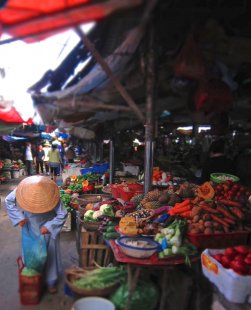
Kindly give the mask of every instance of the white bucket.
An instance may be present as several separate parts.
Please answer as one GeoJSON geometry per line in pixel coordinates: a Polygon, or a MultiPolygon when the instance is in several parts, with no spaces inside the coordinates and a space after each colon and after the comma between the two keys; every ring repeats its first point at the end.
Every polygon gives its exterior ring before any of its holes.
{"type": "Polygon", "coordinates": [[[71,309],[72,310],[115,310],[115,308],[114,304],[110,301],[104,298],[98,297],[85,297],[76,301],[73,305],[71,309]]]}
{"type": "Polygon", "coordinates": [[[20,173],[19,170],[12,170],[12,178],[14,179],[18,179],[20,177],[20,173]]]}

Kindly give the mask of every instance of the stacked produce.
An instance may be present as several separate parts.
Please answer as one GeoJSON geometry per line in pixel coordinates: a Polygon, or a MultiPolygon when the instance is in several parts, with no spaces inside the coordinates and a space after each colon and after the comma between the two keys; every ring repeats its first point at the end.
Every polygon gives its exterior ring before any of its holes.
{"type": "Polygon", "coordinates": [[[250,276],[251,274],[251,248],[247,246],[243,245],[239,245],[241,246],[230,247],[225,249],[223,253],[221,253],[213,255],[213,258],[219,262],[223,267],[227,269],[231,269],[235,272],[240,275],[250,276]]]}
{"type": "Polygon", "coordinates": [[[111,287],[125,279],[126,271],[121,267],[102,267],[93,270],[83,271],[82,273],[77,270],[76,273],[78,272],[78,277],[75,279],[71,281],[71,285],[79,289],[87,289],[92,290],[99,289],[103,289],[111,287]]]}
{"type": "Polygon", "coordinates": [[[161,259],[176,255],[185,255],[185,263],[190,264],[189,256],[197,254],[197,250],[192,244],[188,243],[185,239],[185,235],[187,227],[187,223],[183,220],[176,219],[166,227],[160,230],[156,235],[154,239],[161,245],[162,251],[158,253],[161,259]]]}

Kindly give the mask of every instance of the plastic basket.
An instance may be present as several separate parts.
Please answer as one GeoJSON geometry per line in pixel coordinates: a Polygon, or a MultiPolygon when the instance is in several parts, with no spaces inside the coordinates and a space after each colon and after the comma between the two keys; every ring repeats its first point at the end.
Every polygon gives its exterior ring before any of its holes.
{"type": "Polygon", "coordinates": [[[128,201],[133,197],[137,195],[143,194],[143,190],[141,191],[126,191],[122,189],[124,188],[121,188],[120,191],[120,198],[125,201],[128,201]]]}
{"type": "Polygon", "coordinates": [[[24,265],[23,261],[21,257],[17,257],[17,261],[19,276],[19,286],[20,300],[21,304],[26,305],[35,305],[39,303],[42,294],[43,286],[42,276],[40,275],[32,276],[28,276],[22,275],[22,271],[24,267],[24,265]]]}
{"type": "Polygon", "coordinates": [[[226,182],[227,180],[231,180],[233,182],[238,182],[240,180],[239,177],[238,177],[234,175],[223,173],[214,173],[210,174],[210,180],[215,183],[219,183],[218,184],[226,182]]]}
{"type": "Polygon", "coordinates": [[[203,234],[193,234],[187,233],[187,239],[194,245],[200,249],[204,249],[209,248],[214,249],[218,249],[235,246],[238,245],[245,245],[248,243],[249,233],[248,231],[241,231],[237,232],[227,233],[207,234],[209,235],[203,234]]]}
{"type": "Polygon", "coordinates": [[[111,193],[113,198],[120,198],[121,195],[120,190],[120,186],[122,185],[116,184],[112,184],[111,187],[111,193]]]}

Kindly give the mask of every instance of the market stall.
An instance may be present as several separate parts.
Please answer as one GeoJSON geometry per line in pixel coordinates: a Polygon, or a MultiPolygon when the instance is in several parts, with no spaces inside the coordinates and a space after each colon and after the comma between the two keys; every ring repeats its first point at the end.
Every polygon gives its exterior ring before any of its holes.
{"type": "MultiPolygon", "coordinates": [[[[139,183],[106,185],[104,189],[108,196],[93,197],[87,194],[83,198],[73,197],[70,203],[78,210],[79,233],[78,244],[80,251],[80,265],[84,268],[95,267],[95,261],[98,260],[100,265],[106,266],[110,263],[127,266],[126,271],[126,280],[128,292],[128,298],[123,309],[130,309],[130,303],[134,300],[133,293],[142,274],[154,274],[154,270],[160,270],[161,280],[158,284],[160,288],[160,297],[155,305],[160,309],[165,309],[168,289],[168,279],[176,273],[176,268],[183,265],[187,267],[200,264],[200,255],[207,255],[209,249],[236,248],[242,244],[246,250],[246,256],[251,250],[247,247],[250,231],[250,205],[248,200],[250,196],[250,189],[240,184],[235,176],[223,174],[213,174],[210,181],[206,182],[200,186],[181,180],[179,184],[169,181],[164,189],[156,189],[144,194],[143,186],[139,183]]],[[[209,259],[203,259],[204,268],[210,268],[209,259]]],[[[244,293],[245,297],[242,302],[247,302],[248,293],[244,293]]],[[[248,266],[246,262],[246,275],[248,278],[248,266]]],[[[200,268],[196,268],[196,273],[201,274],[200,268]]],[[[71,283],[71,288],[74,292],[74,283],[71,283]]],[[[151,178],[156,179],[156,172],[151,178]]]]}

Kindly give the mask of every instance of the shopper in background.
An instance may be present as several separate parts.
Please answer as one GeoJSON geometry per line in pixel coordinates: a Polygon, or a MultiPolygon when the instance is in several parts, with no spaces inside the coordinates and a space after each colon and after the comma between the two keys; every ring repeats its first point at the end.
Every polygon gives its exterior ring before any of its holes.
{"type": "Polygon", "coordinates": [[[40,174],[40,170],[42,174],[44,173],[43,160],[44,162],[45,153],[42,146],[43,145],[39,145],[37,151],[35,155],[36,172],[38,174],[40,174]]]}
{"type": "Polygon", "coordinates": [[[53,179],[56,183],[57,177],[58,174],[59,176],[60,172],[60,167],[63,163],[62,159],[59,152],[57,143],[53,142],[52,144],[52,148],[51,149],[48,153],[50,170],[52,180],[53,179]]]}
{"type": "Polygon", "coordinates": [[[235,174],[235,171],[234,162],[225,155],[225,143],[224,139],[221,138],[212,142],[212,143],[209,150],[209,155],[202,168],[202,176],[201,180],[202,182],[209,181],[210,179],[210,174],[213,173],[224,173],[235,174]]]}
{"type": "Polygon", "coordinates": [[[59,235],[67,216],[67,212],[62,205],[60,199],[58,186],[50,179],[44,176],[32,176],[24,179],[20,182],[16,189],[11,192],[5,199],[5,204],[8,214],[13,226],[22,226],[27,225],[34,235],[44,235],[47,246],[47,259],[44,271],[45,282],[49,293],[57,293],[57,288],[56,287],[59,275],[61,271],[61,267],[60,244],[59,235]]]}
{"type": "Polygon", "coordinates": [[[30,142],[26,142],[26,147],[24,153],[24,158],[26,167],[26,171],[28,176],[31,176],[33,172],[33,168],[34,158],[32,149],[31,144],[30,142]]]}
{"type": "Polygon", "coordinates": [[[75,153],[73,146],[71,145],[68,146],[67,143],[64,143],[64,155],[65,163],[74,163],[75,153]]]}
{"type": "Polygon", "coordinates": [[[49,158],[48,154],[51,148],[51,146],[49,142],[47,141],[46,141],[43,148],[44,154],[44,158],[43,162],[44,160],[45,171],[47,175],[50,175],[49,158]]]}

